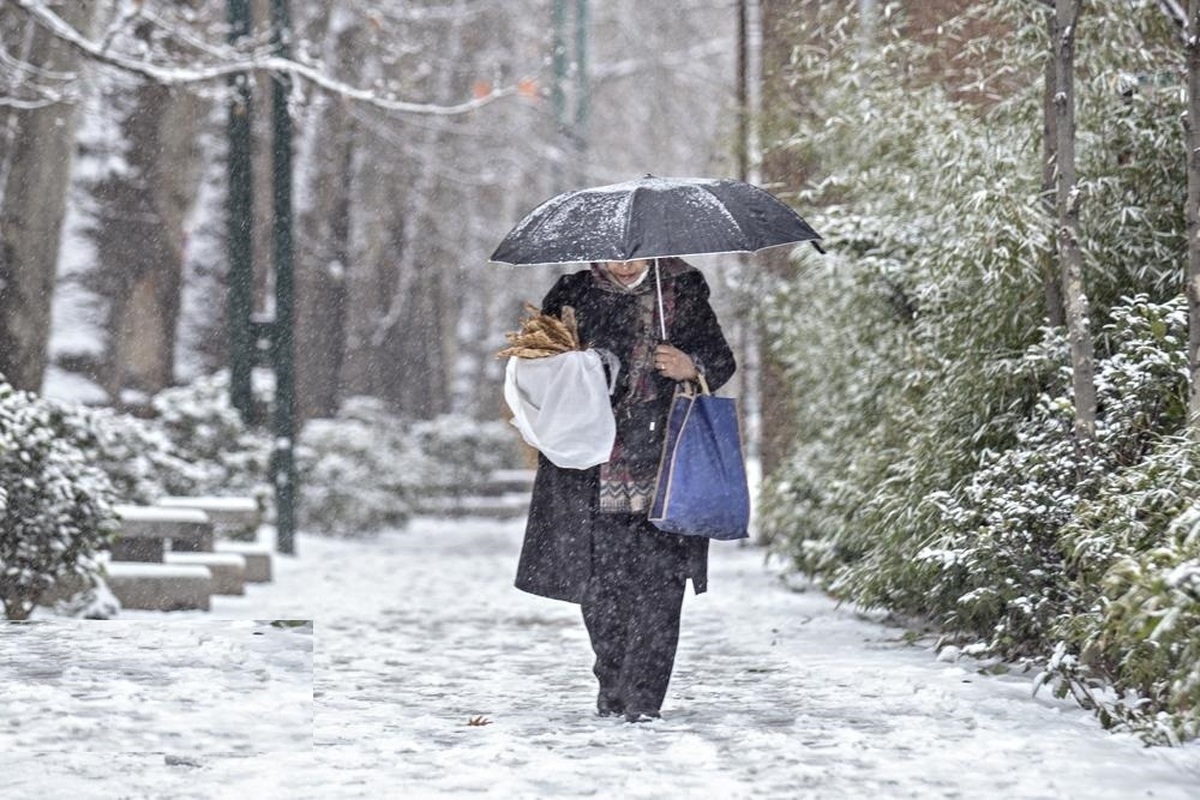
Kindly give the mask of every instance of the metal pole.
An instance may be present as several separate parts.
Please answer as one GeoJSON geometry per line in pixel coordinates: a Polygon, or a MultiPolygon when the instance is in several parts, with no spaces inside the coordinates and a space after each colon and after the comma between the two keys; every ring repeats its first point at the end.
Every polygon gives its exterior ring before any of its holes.
{"type": "MultiPolygon", "coordinates": [[[[229,83],[232,90],[229,102],[228,133],[228,164],[227,241],[229,260],[227,310],[229,334],[230,375],[230,401],[247,424],[253,423],[253,403],[251,380],[255,346],[251,326],[253,298],[253,251],[252,222],[253,218],[251,116],[252,100],[249,76],[243,72],[230,76],[229,83]]],[[[251,21],[250,0],[228,0],[229,43],[235,45],[250,33],[251,21]]]]}
{"type": "MultiPolygon", "coordinates": [[[[294,553],[296,471],[294,457],[295,422],[294,413],[294,290],[293,267],[292,148],[292,125],[288,108],[292,76],[280,71],[272,76],[273,184],[273,231],[276,302],[274,333],[275,401],[273,472],[277,510],[277,551],[288,554],[294,553]]],[[[271,0],[272,40],[275,53],[280,58],[289,58],[290,17],[287,0],[271,0]]]]}

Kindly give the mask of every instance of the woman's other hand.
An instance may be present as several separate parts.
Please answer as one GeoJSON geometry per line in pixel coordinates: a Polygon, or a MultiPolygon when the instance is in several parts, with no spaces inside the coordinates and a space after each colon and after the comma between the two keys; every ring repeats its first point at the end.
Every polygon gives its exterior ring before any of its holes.
{"type": "Polygon", "coordinates": [[[680,350],[668,344],[660,344],[655,347],[654,360],[656,371],[661,375],[676,381],[694,380],[698,378],[698,373],[691,357],[680,350]]]}

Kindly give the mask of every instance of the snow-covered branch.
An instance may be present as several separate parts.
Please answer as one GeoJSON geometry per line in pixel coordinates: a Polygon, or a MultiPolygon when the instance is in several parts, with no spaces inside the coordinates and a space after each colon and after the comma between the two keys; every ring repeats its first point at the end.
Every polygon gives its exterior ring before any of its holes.
{"type": "Polygon", "coordinates": [[[45,108],[67,100],[67,97],[57,96],[47,97],[36,99],[26,99],[4,96],[0,96],[0,107],[7,108],[11,108],[23,111],[30,111],[45,108]]]}
{"type": "Polygon", "coordinates": [[[105,44],[93,41],[62,19],[41,0],[17,0],[17,6],[51,34],[68,44],[90,59],[140,76],[163,85],[176,86],[212,82],[242,73],[263,71],[290,74],[332,93],[388,111],[415,114],[448,116],[467,113],[516,92],[516,87],[498,88],[485,95],[454,105],[441,105],[403,101],[344,83],[309,65],[290,59],[267,54],[240,54],[236,50],[205,47],[209,53],[226,52],[229,58],[214,63],[202,63],[184,67],[163,65],[133,58],[113,51],[105,44]]]}

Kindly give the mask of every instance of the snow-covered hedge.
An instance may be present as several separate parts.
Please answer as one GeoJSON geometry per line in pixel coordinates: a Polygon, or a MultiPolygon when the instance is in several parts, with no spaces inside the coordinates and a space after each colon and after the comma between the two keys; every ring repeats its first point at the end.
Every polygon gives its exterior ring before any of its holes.
{"type": "Polygon", "coordinates": [[[151,402],[155,423],[169,440],[174,451],[191,465],[190,469],[171,472],[164,476],[165,489],[172,494],[240,495],[265,496],[268,491],[271,439],[265,431],[246,426],[229,399],[229,373],[225,371],[197,379],[186,385],[165,390],[155,395],[151,402]]]}
{"type": "Polygon", "coordinates": [[[91,463],[105,472],[113,484],[117,495],[123,503],[150,504],[163,495],[187,492],[203,484],[210,470],[205,463],[181,452],[156,422],[116,412],[109,408],[79,408],[75,412],[86,424],[80,431],[79,443],[91,463]]]}
{"type": "MultiPolygon", "coordinates": [[[[831,5],[805,16],[792,77],[805,88],[812,119],[799,120],[792,145],[813,167],[813,188],[804,198],[829,246],[826,257],[800,256],[795,279],[779,287],[765,311],[770,354],[789,380],[796,438],[785,462],[770,476],[760,521],[764,536],[839,597],[929,619],[970,651],[1036,665],[1057,688],[1094,707],[1107,724],[1134,727],[1156,742],[1200,736],[1200,628],[1196,592],[1200,453],[1186,420],[1187,319],[1180,289],[1185,253],[1182,91],[1146,84],[1120,95],[1110,77],[1130,71],[1165,75],[1177,69],[1177,36],[1148,3],[1100,6],[1079,30],[1078,131],[1079,175],[1085,181],[1081,240],[1095,345],[1099,418],[1095,447],[1081,449],[1074,439],[1070,364],[1062,330],[1046,330],[1045,279],[1057,274],[1053,222],[1042,203],[1040,149],[1041,73],[1034,67],[1049,49],[1043,23],[1028,16],[1028,4],[999,0],[966,11],[994,17],[977,29],[1013,31],[974,46],[967,95],[954,96],[941,58],[904,33],[902,16],[882,18],[865,59],[854,17],[831,5]],[[935,80],[921,80],[926,54],[935,80]]],[[[966,30],[963,20],[945,20],[945,30],[966,30]]]]}
{"type": "Polygon", "coordinates": [[[470,493],[480,487],[495,470],[513,467],[521,461],[516,444],[518,440],[512,425],[499,421],[482,422],[460,414],[445,414],[434,419],[413,423],[411,433],[415,448],[423,455],[426,466],[422,473],[421,484],[423,489],[452,494],[470,493]]]}
{"type": "Polygon", "coordinates": [[[1092,498],[1078,504],[1074,518],[1061,532],[1062,549],[1067,559],[1067,590],[1072,602],[1061,610],[1052,633],[1058,639],[1060,656],[1045,676],[1063,693],[1070,691],[1096,708],[1108,724],[1128,724],[1141,728],[1152,741],[1173,742],[1200,737],[1200,445],[1188,438],[1166,438],[1156,443],[1155,450],[1137,464],[1107,475],[1092,498]]]}
{"type": "Polygon", "coordinates": [[[446,415],[432,420],[412,422],[388,411],[384,403],[376,399],[361,397],[347,400],[337,418],[310,420],[304,427],[296,454],[301,487],[299,502],[299,524],[302,529],[343,536],[371,534],[385,528],[403,526],[411,516],[416,499],[427,495],[469,493],[484,483],[493,470],[519,462],[512,432],[502,423],[479,422],[457,415],[446,415]]]}
{"type": "Polygon", "coordinates": [[[44,590],[66,576],[81,575],[90,581],[97,572],[96,552],[115,533],[114,487],[104,472],[90,463],[82,443],[92,436],[87,417],[16,389],[0,378],[0,599],[7,619],[25,619],[44,590]]]}
{"type": "Polygon", "coordinates": [[[417,485],[425,464],[418,453],[414,451],[404,426],[387,411],[382,401],[369,398],[353,398],[345,403],[337,419],[310,419],[304,426],[296,452],[298,473],[301,489],[298,499],[298,524],[302,529],[331,535],[356,536],[373,533],[383,528],[403,526],[411,514],[412,489],[417,485]]]}

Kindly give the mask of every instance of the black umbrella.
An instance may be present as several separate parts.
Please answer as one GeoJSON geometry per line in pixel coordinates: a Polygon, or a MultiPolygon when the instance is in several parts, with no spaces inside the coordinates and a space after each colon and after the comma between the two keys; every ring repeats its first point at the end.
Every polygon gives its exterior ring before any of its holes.
{"type": "Polygon", "coordinates": [[[551,198],[532,211],[506,235],[489,260],[515,265],[634,260],[660,257],[726,253],[752,253],[771,247],[821,239],[820,235],[786,204],[762,189],[742,181],[689,178],[663,178],[650,175],[637,180],[567,192],[551,198]]]}
{"type": "Polygon", "coordinates": [[[507,234],[492,255],[490,261],[517,265],[617,261],[722,253],[753,253],[772,247],[809,241],[819,250],[820,235],[786,204],[762,189],[742,181],[692,178],[664,178],[648,175],[639,180],[561,193],[534,209],[507,234]]]}

